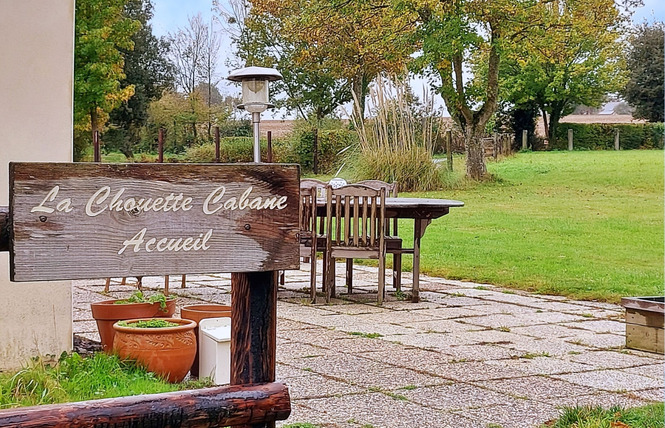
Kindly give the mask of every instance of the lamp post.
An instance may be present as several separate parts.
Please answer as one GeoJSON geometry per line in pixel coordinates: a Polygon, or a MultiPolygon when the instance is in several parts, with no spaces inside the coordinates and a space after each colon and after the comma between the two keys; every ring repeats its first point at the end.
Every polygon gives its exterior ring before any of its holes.
{"type": "Polygon", "coordinates": [[[257,67],[253,66],[233,71],[228,77],[228,80],[242,83],[242,104],[238,105],[238,109],[244,109],[252,114],[254,145],[254,162],[261,163],[260,150],[260,114],[265,111],[268,107],[274,107],[269,101],[269,92],[268,87],[270,81],[282,80],[282,76],[276,69],[263,67],[257,67]]]}

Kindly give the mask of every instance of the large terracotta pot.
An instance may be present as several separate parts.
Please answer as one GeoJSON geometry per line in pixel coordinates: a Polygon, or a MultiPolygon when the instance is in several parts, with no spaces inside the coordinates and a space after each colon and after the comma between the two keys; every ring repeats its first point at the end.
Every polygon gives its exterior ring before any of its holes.
{"type": "Polygon", "coordinates": [[[126,321],[130,326],[121,326],[116,323],[112,326],[116,332],[113,344],[113,350],[119,357],[133,359],[150,371],[164,378],[169,382],[174,383],[182,381],[188,372],[196,353],[197,346],[194,331],[197,325],[194,321],[174,318],[167,321],[180,324],[174,327],[152,328],[142,328],[130,327],[134,323],[141,320],[135,319],[126,321]]]}
{"type": "Polygon", "coordinates": [[[96,321],[100,336],[103,352],[110,353],[112,349],[115,332],[113,325],[116,321],[143,318],[151,318],[172,317],[175,311],[176,303],[176,299],[169,299],[166,303],[166,311],[161,310],[159,302],[153,303],[138,303],[116,304],[114,303],[120,299],[114,299],[95,303],[91,303],[92,315],[96,321]]]}
{"type": "MultiPolygon", "coordinates": [[[[231,306],[216,304],[197,304],[193,305],[188,305],[181,308],[181,318],[195,321],[198,324],[202,319],[226,317],[231,317],[231,306]]],[[[199,373],[199,350],[197,349],[196,356],[191,368],[191,375],[198,377],[199,373]]],[[[199,343],[198,328],[195,331],[197,341],[197,345],[199,343]]]]}

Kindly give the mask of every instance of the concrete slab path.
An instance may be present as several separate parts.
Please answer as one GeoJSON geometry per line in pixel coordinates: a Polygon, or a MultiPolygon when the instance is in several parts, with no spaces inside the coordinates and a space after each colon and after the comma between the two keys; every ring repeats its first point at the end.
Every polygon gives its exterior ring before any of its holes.
{"type": "MultiPolygon", "coordinates": [[[[376,267],[355,266],[353,295],[345,294],[344,287],[336,287],[339,298],[331,304],[309,304],[309,264],[300,271],[286,273],[286,285],[280,286],[278,308],[277,378],[289,384],[293,410],[289,419],[277,426],[305,422],[324,427],[493,427],[514,428],[536,427],[557,417],[562,406],[590,405],[634,407],[665,399],[663,355],[625,349],[624,311],[617,305],[588,301],[575,301],[557,296],[534,295],[486,285],[421,276],[421,303],[409,303],[410,273],[404,273],[405,293],[396,293],[389,284],[387,301],[380,308],[376,303],[376,267]]],[[[207,302],[230,304],[230,274],[187,276],[187,288],[180,288],[180,277],[171,277],[171,292],[180,296],[178,305],[207,302]]],[[[90,316],[89,303],[110,298],[101,294],[105,280],[74,282],[74,332],[82,337],[98,341],[95,323],[90,316]]],[[[111,296],[128,296],[134,288],[112,281],[111,296]]],[[[163,278],[143,278],[145,288],[163,288],[163,278]]],[[[338,265],[337,284],[344,284],[342,265],[338,265]]]]}

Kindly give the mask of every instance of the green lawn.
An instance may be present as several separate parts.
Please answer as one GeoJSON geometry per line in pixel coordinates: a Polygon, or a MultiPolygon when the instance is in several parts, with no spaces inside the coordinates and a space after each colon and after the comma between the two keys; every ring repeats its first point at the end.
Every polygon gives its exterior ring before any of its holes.
{"type": "MultiPolygon", "coordinates": [[[[496,181],[479,184],[466,184],[463,189],[413,194],[419,196],[462,200],[466,207],[451,209],[450,214],[433,222],[429,227],[422,243],[421,272],[447,278],[484,282],[541,293],[556,294],[585,299],[600,299],[617,303],[621,296],[663,295],[663,151],[580,151],[522,153],[500,162],[489,161],[488,170],[497,177],[496,181]]],[[[399,235],[411,236],[412,224],[405,221],[399,235]]],[[[410,270],[411,257],[405,256],[405,266],[410,270]]]]}

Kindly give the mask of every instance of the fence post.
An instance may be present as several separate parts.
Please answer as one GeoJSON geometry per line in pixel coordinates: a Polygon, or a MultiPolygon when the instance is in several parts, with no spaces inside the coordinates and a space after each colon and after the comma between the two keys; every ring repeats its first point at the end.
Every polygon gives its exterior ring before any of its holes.
{"type": "Polygon", "coordinates": [[[568,150],[571,151],[573,150],[573,131],[572,129],[568,129],[568,134],[567,132],[568,140],[568,150]]]}
{"type": "Polygon", "coordinates": [[[492,135],[493,153],[493,157],[495,161],[497,160],[498,156],[498,138],[496,133],[493,133],[492,135]]]}
{"type": "Polygon", "coordinates": [[[525,128],[523,131],[522,129],[522,150],[527,150],[528,148],[528,132],[525,128]]]}
{"type": "Polygon", "coordinates": [[[215,150],[215,163],[219,163],[221,159],[220,148],[220,133],[219,126],[215,126],[214,138],[215,150]]]}
{"type": "Polygon", "coordinates": [[[318,174],[318,128],[314,128],[313,133],[314,138],[313,145],[313,170],[314,174],[318,174]]]}
{"type": "Polygon", "coordinates": [[[620,149],[620,130],[617,128],[615,131],[614,145],[614,149],[617,151],[621,150],[620,149]]]}
{"type": "Polygon", "coordinates": [[[98,163],[101,162],[100,144],[99,139],[99,131],[95,130],[93,134],[94,159],[94,162],[98,163]]]}
{"type": "Polygon", "coordinates": [[[447,162],[447,166],[449,171],[453,171],[453,167],[452,146],[452,130],[447,130],[446,135],[446,140],[445,144],[446,146],[447,162]]]}
{"type": "Polygon", "coordinates": [[[164,129],[160,127],[158,135],[158,161],[159,163],[163,163],[164,157],[163,158],[164,148],[164,129]]]}
{"type": "Polygon", "coordinates": [[[267,131],[267,163],[272,163],[273,161],[272,140],[272,133],[271,131],[267,131]]]}

